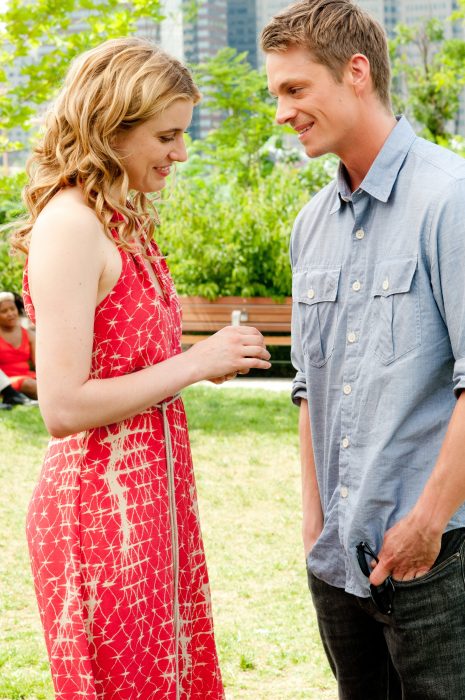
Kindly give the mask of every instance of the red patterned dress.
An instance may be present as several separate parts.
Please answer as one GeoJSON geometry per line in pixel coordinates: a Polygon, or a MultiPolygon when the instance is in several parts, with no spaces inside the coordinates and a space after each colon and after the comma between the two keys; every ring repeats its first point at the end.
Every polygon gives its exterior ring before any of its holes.
{"type": "MultiPolygon", "coordinates": [[[[224,696],[214,640],[208,579],[200,529],[185,412],[181,398],[174,397],[131,418],[60,439],[52,439],[28,510],[27,533],[37,598],[44,630],[57,700],[221,700],[224,696]]],[[[159,258],[153,265],[164,294],[162,298],[157,292],[141,257],[121,251],[122,273],[114,289],[96,308],[95,317],[91,378],[107,378],[128,374],[162,361],[180,352],[181,318],[179,302],[165,261],[159,258]]],[[[25,271],[24,296],[29,316],[35,320],[25,271]]],[[[153,254],[161,255],[153,243],[153,254]]]]}

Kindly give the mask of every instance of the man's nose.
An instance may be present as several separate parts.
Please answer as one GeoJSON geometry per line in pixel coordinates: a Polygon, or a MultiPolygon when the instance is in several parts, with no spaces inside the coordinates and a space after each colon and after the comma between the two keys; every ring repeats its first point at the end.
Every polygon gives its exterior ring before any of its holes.
{"type": "Polygon", "coordinates": [[[278,124],[283,125],[289,122],[296,117],[296,110],[289,105],[278,101],[277,109],[276,112],[275,119],[278,124]]]}

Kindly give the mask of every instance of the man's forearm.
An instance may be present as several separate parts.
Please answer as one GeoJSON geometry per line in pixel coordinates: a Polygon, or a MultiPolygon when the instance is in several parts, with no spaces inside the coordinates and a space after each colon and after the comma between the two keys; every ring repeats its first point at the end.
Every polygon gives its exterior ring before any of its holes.
{"type": "Polygon", "coordinates": [[[456,404],[434,469],[418,501],[413,510],[413,514],[417,517],[426,530],[434,536],[443,533],[451,517],[455,512],[465,501],[465,393],[463,391],[456,404]]]}
{"type": "Polygon", "coordinates": [[[435,466],[416,504],[408,514],[386,532],[381,550],[378,555],[379,561],[371,576],[372,584],[379,585],[390,573],[395,579],[408,580],[423,575],[431,568],[440,550],[441,544],[441,537],[452,515],[465,501],[465,392],[463,392],[456,404],[435,466]]]}

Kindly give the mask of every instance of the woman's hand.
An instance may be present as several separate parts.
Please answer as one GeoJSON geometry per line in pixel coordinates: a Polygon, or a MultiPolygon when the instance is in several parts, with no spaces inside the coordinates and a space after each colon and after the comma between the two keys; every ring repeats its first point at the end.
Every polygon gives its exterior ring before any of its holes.
{"type": "Polygon", "coordinates": [[[227,326],[208,338],[193,345],[185,354],[195,366],[198,379],[207,379],[217,383],[228,380],[239,373],[246,374],[251,368],[268,369],[272,366],[269,360],[270,354],[266,348],[262,334],[256,328],[245,326],[227,326]]]}
{"type": "Polygon", "coordinates": [[[209,381],[213,383],[218,385],[226,382],[227,381],[234,379],[239,375],[244,375],[248,374],[250,370],[249,369],[238,372],[230,373],[230,374],[220,377],[212,378],[207,381],[209,381]]]}

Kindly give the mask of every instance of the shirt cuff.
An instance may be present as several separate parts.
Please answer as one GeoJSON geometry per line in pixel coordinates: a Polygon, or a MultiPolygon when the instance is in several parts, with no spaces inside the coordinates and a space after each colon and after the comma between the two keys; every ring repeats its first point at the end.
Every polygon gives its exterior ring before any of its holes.
{"type": "Polygon", "coordinates": [[[455,361],[453,377],[453,387],[456,398],[458,398],[463,390],[465,389],[465,358],[460,358],[455,361]]]}
{"type": "Polygon", "coordinates": [[[307,400],[307,394],[306,381],[305,374],[301,372],[297,372],[292,385],[291,398],[293,403],[298,406],[300,405],[301,399],[307,400]]]}

